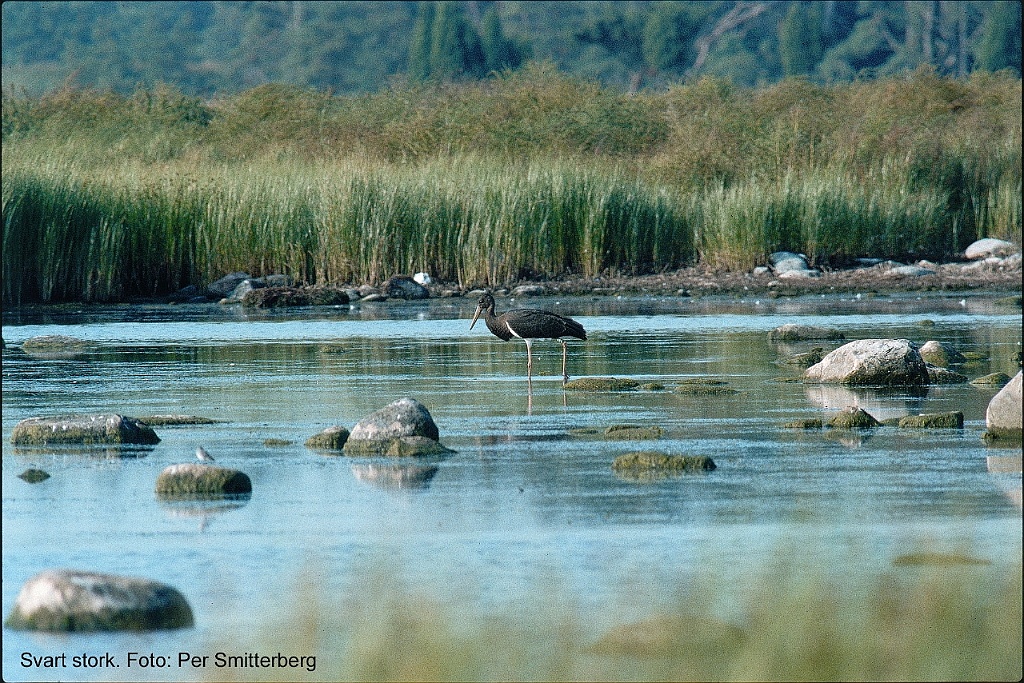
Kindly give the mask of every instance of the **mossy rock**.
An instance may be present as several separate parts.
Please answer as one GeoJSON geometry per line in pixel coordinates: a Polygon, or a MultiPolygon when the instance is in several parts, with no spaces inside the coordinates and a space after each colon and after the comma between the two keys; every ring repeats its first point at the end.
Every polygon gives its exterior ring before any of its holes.
{"type": "Polygon", "coordinates": [[[97,415],[75,415],[29,418],[18,423],[13,429],[10,437],[12,445],[92,444],[117,444],[152,445],[161,441],[149,425],[145,424],[134,418],[113,414],[99,414],[97,415]]]}
{"type": "Polygon", "coordinates": [[[262,442],[265,447],[283,447],[291,445],[295,442],[291,440],[276,438],[267,438],[262,442]]]}
{"type": "Polygon", "coordinates": [[[580,427],[576,428],[569,428],[568,433],[573,436],[594,436],[603,433],[598,428],[590,427],[580,427]]]}
{"type": "Polygon", "coordinates": [[[648,382],[640,385],[639,389],[646,391],[661,391],[665,390],[665,385],[659,382],[648,382]]]}
{"type": "Polygon", "coordinates": [[[42,335],[25,340],[22,344],[22,349],[27,352],[82,352],[97,348],[95,343],[64,335],[42,335]]]}
{"type": "Polygon", "coordinates": [[[959,365],[969,360],[962,354],[951,344],[934,340],[930,340],[920,347],[919,352],[922,358],[928,363],[934,366],[945,368],[955,365],[959,365]]]}
{"type": "Polygon", "coordinates": [[[741,392],[726,386],[722,386],[726,383],[719,380],[707,380],[705,381],[687,381],[677,386],[672,392],[676,394],[691,396],[719,396],[739,394],[741,392]]]}
{"type": "Polygon", "coordinates": [[[996,372],[970,381],[970,384],[977,386],[1004,387],[1011,379],[1009,376],[1001,372],[996,372]]]}
{"type": "Polygon", "coordinates": [[[564,389],[578,391],[633,391],[640,387],[641,383],[635,380],[627,378],[619,378],[609,377],[605,378],[593,377],[585,377],[570,381],[564,385],[564,389]]]}
{"type": "Polygon", "coordinates": [[[348,440],[343,449],[345,455],[357,457],[388,456],[407,457],[449,454],[455,452],[444,446],[438,441],[422,436],[402,436],[376,440],[348,440]]]}
{"type": "Polygon", "coordinates": [[[788,365],[795,365],[804,368],[808,368],[818,363],[823,359],[825,354],[824,349],[820,347],[817,347],[805,353],[799,353],[784,359],[781,362],[788,365]]]}
{"type": "Polygon", "coordinates": [[[160,473],[156,482],[156,494],[162,498],[189,498],[252,493],[251,479],[241,471],[229,468],[198,463],[184,463],[169,466],[160,473]]]}
{"type": "Polygon", "coordinates": [[[990,446],[1005,447],[1019,447],[1024,439],[1022,439],[1022,430],[1015,430],[1011,429],[999,430],[990,429],[982,434],[982,441],[990,446]]]}
{"type": "Polygon", "coordinates": [[[340,426],[332,426],[308,438],[304,444],[307,448],[325,450],[342,450],[347,442],[350,433],[347,428],[340,426]]]}
{"type": "Polygon", "coordinates": [[[663,431],[660,427],[654,426],[628,425],[613,425],[604,430],[604,438],[614,440],[654,440],[662,437],[663,431]]]}
{"type": "Polygon", "coordinates": [[[614,460],[611,467],[615,473],[629,478],[643,480],[650,480],[683,473],[710,471],[716,469],[714,461],[707,456],[670,455],[656,451],[637,451],[627,453],[619,456],[614,460]]]}
{"type": "Polygon", "coordinates": [[[58,632],[141,631],[184,628],[193,626],[192,611],[182,594],[168,585],[140,578],[71,570],[49,570],[33,576],[23,585],[12,611],[4,625],[10,629],[58,632]]]}
{"type": "Polygon", "coordinates": [[[770,331],[768,337],[770,343],[813,340],[845,340],[844,334],[838,330],[816,326],[796,324],[785,324],[770,331]]]}
{"type": "Polygon", "coordinates": [[[20,478],[28,483],[32,484],[39,483],[48,479],[51,475],[42,469],[30,468],[17,475],[20,478]]]}
{"type": "Polygon", "coordinates": [[[907,416],[900,418],[897,425],[901,428],[957,428],[962,429],[964,422],[964,416],[962,412],[958,411],[937,413],[907,416]]]}
{"type": "Polygon", "coordinates": [[[968,363],[973,362],[987,360],[989,357],[989,355],[985,353],[976,351],[963,351],[962,354],[968,363]]]}
{"type": "Polygon", "coordinates": [[[854,406],[850,406],[833,416],[826,422],[826,426],[832,429],[860,429],[877,427],[881,425],[875,418],[862,409],[858,408],[854,406]]]}
{"type": "Polygon", "coordinates": [[[800,429],[805,430],[820,429],[824,426],[822,420],[818,418],[807,418],[791,421],[783,424],[783,427],[789,429],[800,429]]]}
{"type": "Polygon", "coordinates": [[[919,552],[900,555],[893,560],[893,566],[967,566],[971,565],[982,566],[992,564],[990,560],[972,557],[958,553],[919,552]]]}
{"type": "Polygon", "coordinates": [[[221,423],[221,421],[199,416],[187,415],[167,414],[169,415],[159,415],[139,416],[137,420],[151,426],[168,426],[191,425],[207,425],[221,423]]]}

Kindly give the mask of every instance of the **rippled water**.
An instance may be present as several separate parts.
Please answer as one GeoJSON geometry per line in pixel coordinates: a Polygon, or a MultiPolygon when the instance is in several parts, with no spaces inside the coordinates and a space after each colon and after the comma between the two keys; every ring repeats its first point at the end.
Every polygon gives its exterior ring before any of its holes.
{"type": "MultiPolygon", "coordinates": [[[[814,387],[776,381],[799,371],[777,363],[781,355],[838,343],[769,344],[766,332],[789,321],[842,329],[848,339],[878,337],[943,340],[989,357],[964,371],[972,377],[999,370],[1012,375],[1021,333],[1020,312],[998,308],[988,297],[890,297],[777,299],[577,298],[536,300],[585,324],[590,340],[569,345],[572,376],[616,376],[663,383],[670,390],[591,394],[561,389],[559,344],[536,342],[532,392],[525,382],[525,348],[468,328],[473,301],[451,300],[264,313],[204,306],[50,308],[4,312],[3,401],[3,613],[8,615],[23,581],[44,568],[65,567],[146,576],[181,589],[197,614],[195,629],[140,635],[39,635],[3,630],[5,680],[111,678],[111,671],[23,669],[20,653],[202,651],[227,635],[243,649],[258,625],[273,622],[303,576],[313,571],[320,591],[342,593],[361,568],[384,561],[412,585],[438,597],[457,596],[483,608],[521,601],[539,582],[556,580],[588,610],[617,619],[644,613],[684,577],[707,568],[738,578],[784,549],[825,570],[876,574],[900,554],[923,549],[967,552],[991,561],[995,572],[1021,559],[1020,475],[988,471],[983,442],[984,410],[995,389],[963,385],[893,392],[814,387]],[[350,427],[369,412],[407,395],[427,405],[452,456],[418,463],[327,456],[304,448],[304,439],[332,424],[350,427]],[[93,412],[200,415],[222,421],[208,426],[158,427],[159,445],[118,458],[118,453],[12,448],[8,439],[15,423],[30,416],[93,412]],[[156,476],[168,464],[191,461],[200,443],[222,464],[246,471],[255,485],[251,499],[211,505],[165,504],[152,493],[156,476]],[[822,417],[855,402],[880,419],[913,413],[963,410],[964,430],[900,431],[889,427],[855,439],[781,428],[789,419],[822,417]],[[618,478],[609,467],[616,455],[639,448],[713,457],[718,470],[647,483],[618,478]],[[76,357],[32,357],[17,345],[42,334],[66,334],[97,344],[76,357]],[[617,442],[569,431],[624,423],[660,426],[665,435],[657,442],[617,442]],[[739,395],[690,397],[670,391],[683,378],[722,378],[739,395]],[[47,470],[53,477],[33,486],[15,476],[31,465],[47,470]],[[267,438],[293,442],[283,446],[264,445],[267,438]]],[[[189,678],[187,670],[121,670],[116,678],[189,678]]]]}

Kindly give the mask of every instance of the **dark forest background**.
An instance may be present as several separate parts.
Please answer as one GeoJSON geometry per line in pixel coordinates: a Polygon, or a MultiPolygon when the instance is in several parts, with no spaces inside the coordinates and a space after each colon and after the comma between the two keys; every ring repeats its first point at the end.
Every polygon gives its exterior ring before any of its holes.
{"type": "Polygon", "coordinates": [[[273,81],[342,93],[377,92],[395,80],[466,80],[521,67],[531,61],[551,62],[562,72],[632,92],[712,76],[744,86],[762,86],[796,75],[824,83],[896,75],[929,64],[941,75],[961,77],[977,71],[1021,70],[1021,3],[980,1],[804,2],[763,1],[657,2],[313,2],[297,0],[284,2],[3,2],[2,59],[4,85],[33,95],[67,85],[127,92],[165,82],[193,95],[235,92],[273,81]]]}

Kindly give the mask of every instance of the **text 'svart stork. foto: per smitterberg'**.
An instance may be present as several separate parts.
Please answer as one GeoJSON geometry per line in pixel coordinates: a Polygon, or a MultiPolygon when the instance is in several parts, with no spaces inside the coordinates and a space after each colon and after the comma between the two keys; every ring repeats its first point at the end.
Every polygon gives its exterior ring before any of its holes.
{"type": "Polygon", "coordinates": [[[471,329],[482,315],[489,330],[496,336],[506,341],[516,338],[522,339],[526,344],[528,356],[528,381],[532,381],[532,361],[531,344],[533,339],[554,339],[561,342],[563,349],[562,370],[563,384],[569,380],[566,368],[567,355],[566,336],[586,341],[587,336],[583,326],[573,319],[544,310],[528,308],[510,310],[499,316],[495,316],[495,303],[491,294],[483,294],[480,298],[470,328],[471,329]]]}

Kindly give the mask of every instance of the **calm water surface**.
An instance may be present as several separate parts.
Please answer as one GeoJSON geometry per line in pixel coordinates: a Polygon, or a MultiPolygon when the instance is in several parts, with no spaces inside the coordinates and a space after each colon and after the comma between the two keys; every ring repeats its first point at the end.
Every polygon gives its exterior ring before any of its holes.
{"type": "MultiPolygon", "coordinates": [[[[536,343],[532,393],[525,382],[525,348],[468,328],[474,301],[450,300],[263,313],[213,306],[126,306],[7,311],[3,316],[3,615],[9,614],[23,581],[44,568],[67,567],[143,576],[167,582],[183,592],[197,616],[195,629],[139,635],[39,635],[3,630],[4,679],[188,679],[197,674],[177,669],[104,671],[23,669],[20,654],[107,653],[206,653],[228,641],[239,652],[262,644],[303,581],[330,595],[341,595],[371,567],[400,572],[405,586],[442,600],[458,600],[482,610],[529,605],[537,585],[555,583],[592,617],[595,630],[650,614],[685,579],[712,568],[726,585],[789,553],[821,571],[868,576],[890,569],[898,554],[923,550],[965,552],[992,562],[984,571],[1001,572],[1021,558],[1020,475],[989,471],[983,442],[985,407],[996,390],[966,385],[932,388],[922,393],[812,387],[776,381],[799,371],[777,362],[782,355],[838,343],[769,344],[767,331],[793,321],[842,329],[848,339],[886,337],[948,341],[989,358],[963,371],[973,378],[996,370],[1014,374],[1021,333],[1020,311],[1001,309],[988,297],[923,297],[756,299],[548,298],[528,302],[572,315],[586,326],[590,340],[569,345],[572,376],[617,376],[664,383],[669,390],[589,394],[561,390],[559,344],[536,343]],[[418,463],[327,456],[304,448],[304,439],[332,424],[350,427],[368,413],[406,395],[427,405],[452,456],[418,463]],[[183,413],[221,420],[210,426],[157,427],[162,442],[146,450],[81,453],[59,448],[15,449],[8,442],[15,423],[31,416],[94,412],[140,415],[183,413]],[[223,465],[246,471],[255,486],[250,500],[170,505],[153,494],[156,475],[168,464],[191,461],[200,443],[223,465]],[[900,431],[889,427],[852,439],[782,429],[786,421],[829,414],[855,402],[880,419],[914,413],[963,410],[964,430],[900,431]],[[616,477],[609,467],[616,455],[640,448],[713,457],[718,470],[645,484],[616,477]],[[20,342],[43,334],[64,334],[97,343],[91,351],[72,358],[33,357],[21,351],[20,342]],[[616,442],[569,432],[624,423],[658,425],[665,433],[658,442],[616,442]],[[683,378],[722,378],[740,394],[691,398],[670,391],[683,378]],[[53,477],[33,486],[15,476],[34,465],[53,477]],[[268,438],[290,441],[290,446],[263,445],[268,438]],[[401,474],[404,466],[405,487],[387,484],[401,474]]],[[[724,619],[739,599],[726,593],[718,601],[724,619]]]]}

